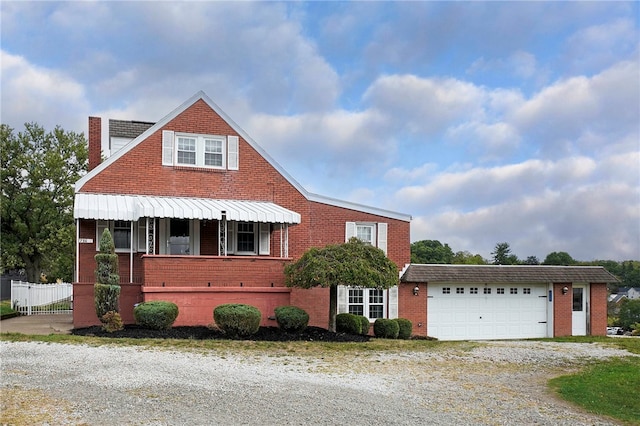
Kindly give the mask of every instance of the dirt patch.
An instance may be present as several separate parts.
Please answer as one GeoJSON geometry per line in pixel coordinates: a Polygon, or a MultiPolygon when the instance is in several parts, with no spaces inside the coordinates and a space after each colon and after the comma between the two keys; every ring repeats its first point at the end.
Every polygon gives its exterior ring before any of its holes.
{"type": "MultiPolygon", "coordinates": [[[[75,335],[114,338],[146,338],[203,340],[207,339],[218,340],[233,340],[219,330],[204,326],[188,326],[174,327],[168,330],[153,330],[134,325],[126,325],[123,330],[109,333],[103,330],[101,326],[72,329],[71,334],[75,335]]],[[[314,341],[337,342],[366,342],[370,340],[370,336],[355,335],[344,333],[336,333],[317,327],[309,327],[301,333],[290,333],[283,331],[277,327],[261,327],[257,333],[249,337],[235,340],[270,341],[314,341]]]]}

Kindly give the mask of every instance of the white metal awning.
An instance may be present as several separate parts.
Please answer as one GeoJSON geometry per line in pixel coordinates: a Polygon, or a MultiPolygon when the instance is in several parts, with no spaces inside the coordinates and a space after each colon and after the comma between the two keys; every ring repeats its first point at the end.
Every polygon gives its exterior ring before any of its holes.
{"type": "Polygon", "coordinates": [[[270,202],[195,198],[108,194],[76,193],[74,207],[74,219],[118,220],[135,221],[142,217],[161,218],[172,218],[214,220],[221,220],[224,213],[227,220],[234,221],[298,224],[301,220],[300,214],[270,202]]]}

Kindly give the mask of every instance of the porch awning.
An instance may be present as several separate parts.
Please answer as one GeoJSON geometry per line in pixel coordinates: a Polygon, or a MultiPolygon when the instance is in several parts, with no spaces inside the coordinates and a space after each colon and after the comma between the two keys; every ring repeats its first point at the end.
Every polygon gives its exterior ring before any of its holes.
{"type": "Polygon", "coordinates": [[[271,202],[196,198],[170,197],[131,195],[76,193],[74,205],[74,219],[118,220],[135,221],[143,217],[213,220],[221,220],[224,213],[227,220],[236,221],[297,224],[302,220],[300,214],[271,202]]]}

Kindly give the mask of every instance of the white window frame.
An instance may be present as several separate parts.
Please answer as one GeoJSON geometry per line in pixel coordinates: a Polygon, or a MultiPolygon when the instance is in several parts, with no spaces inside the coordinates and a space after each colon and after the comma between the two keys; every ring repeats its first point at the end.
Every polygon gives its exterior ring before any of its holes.
{"type": "Polygon", "coordinates": [[[386,255],[387,251],[388,224],[384,222],[346,222],[345,227],[345,242],[348,242],[350,238],[355,237],[359,238],[366,243],[373,245],[373,246],[381,249],[386,255]],[[369,229],[370,239],[363,239],[362,234],[357,231],[365,229],[369,229]]]}
{"type": "MultiPolygon", "coordinates": [[[[139,232],[146,232],[146,222],[144,225],[144,230],[140,231],[141,221],[135,221],[132,232],[133,240],[132,242],[133,246],[133,250],[130,248],[115,247],[115,253],[125,253],[142,251],[146,251],[146,243],[144,240],[145,248],[141,250],[139,246],[139,232]]],[[[96,220],[96,251],[100,251],[100,239],[105,228],[108,228],[111,234],[115,244],[115,220],[96,220]]],[[[131,229],[131,221],[120,221],[128,223],[129,229],[131,229]]]]}
{"type": "Polygon", "coordinates": [[[227,137],[219,135],[207,135],[187,133],[175,133],[175,141],[173,149],[173,157],[175,161],[174,165],[182,167],[193,167],[214,169],[223,170],[227,168],[227,137]],[[192,139],[195,143],[195,164],[179,162],[178,154],[184,150],[179,150],[181,139],[192,139]],[[206,165],[206,154],[213,154],[220,155],[221,165],[206,165]],[[208,152],[206,146],[209,141],[219,142],[221,150],[220,152],[208,152]]]}
{"type": "Polygon", "coordinates": [[[387,308],[387,291],[373,288],[353,287],[346,287],[347,293],[346,308],[347,312],[352,313],[351,306],[362,306],[363,311],[362,315],[366,317],[371,321],[374,321],[378,318],[386,318],[387,308]],[[382,306],[382,317],[374,317],[370,316],[372,306],[382,306]],[[357,297],[362,299],[361,303],[359,302],[352,303],[352,297],[357,297]],[[378,298],[382,296],[382,302],[372,301],[374,297],[378,298]],[[374,292],[379,293],[374,295],[374,292]]]}
{"type": "Polygon", "coordinates": [[[355,236],[362,241],[375,247],[376,245],[376,228],[375,224],[364,224],[356,223],[355,236]]]}
{"type": "Polygon", "coordinates": [[[227,221],[227,234],[226,238],[227,244],[227,254],[251,256],[260,255],[270,255],[270,235],[271,231],[269,223],[238,221],[227,221]],[[239,233],[238,228],[239,224],[253,224],[254,247],[254,251],[238,251],[238,237],[239,233]]]}

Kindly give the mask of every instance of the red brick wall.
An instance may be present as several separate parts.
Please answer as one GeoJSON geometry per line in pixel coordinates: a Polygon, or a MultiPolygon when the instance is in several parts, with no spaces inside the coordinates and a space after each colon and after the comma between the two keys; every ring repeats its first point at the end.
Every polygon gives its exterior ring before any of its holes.
{"type": "Polygon", "coordinates": [[[216,306],[227,303],[240,303],[247,304],[257,307],[262,313],[261,326],[277,326],[277,322],[268,318],[274,316],[274,309],[279,306],[289,305],[290,290],[286,288],[232,288],[174,287],[170,288],[154,287],[143,287],[144,301],[159,300],[170,301],[179,306],[179,314],[173,326],[208,325],[213,323],[213,311],[216,306]]]}
{"type": "Polygon", "coordinates": [[[572,283],[553,283],[553,290],[554,332],[554,337],[572,336],[572,305],[573,297],[572,295],[572,283]],[[568,292],[563,295],[562,290],[565,285],[568,289],[568,292]]]}
{"type": "Polygon", "coordinates": [[[306,250],[309,246],[322,247],[328,244],[340,244],[345,242],[345,222],[380,222],[388,224],[387,256],[401,269],[410,261],[410,223],[403,221],[380,216],[372,214],[311,201],[310,228],[310,234],[308,246],[301,251],[306,250]]]}
{"type": "Polygon", "coordinates": [[[607,319],[607,288],[605,283],[590,283],[590,335],[606,335],[607,319]]]}
{"type": "Polygon", "coordinates": [[[210,256],[186,256],[146,255],[143,258],[144,268],[144,286],[149,287],[176,287],[184,286],[191,287],[248,287],[284,287],[284,267],[287,261],[282,259],[260,256],[230,256],[226,257],[210,256]]]}
{"type": "Polygon", "coordinates": [[[290,304],[305,310],[310,315],[309,324],[311,326],[325,328],[329,328],[329,288],[321,288],[303,289],[291,288],[291,295],[290,304]]]}
{"type": "Polygon", "coordinates": [[[398,297],[399,317],[409,319],[413,325],[412,333],[415,335],[424,336],[428,336],[427,311],[427,304],[428,288],[426,283],[400,283],[398,291],[398,297]],[[417,296],[412,293],[417,284],[420,288],[417,296]]]}

